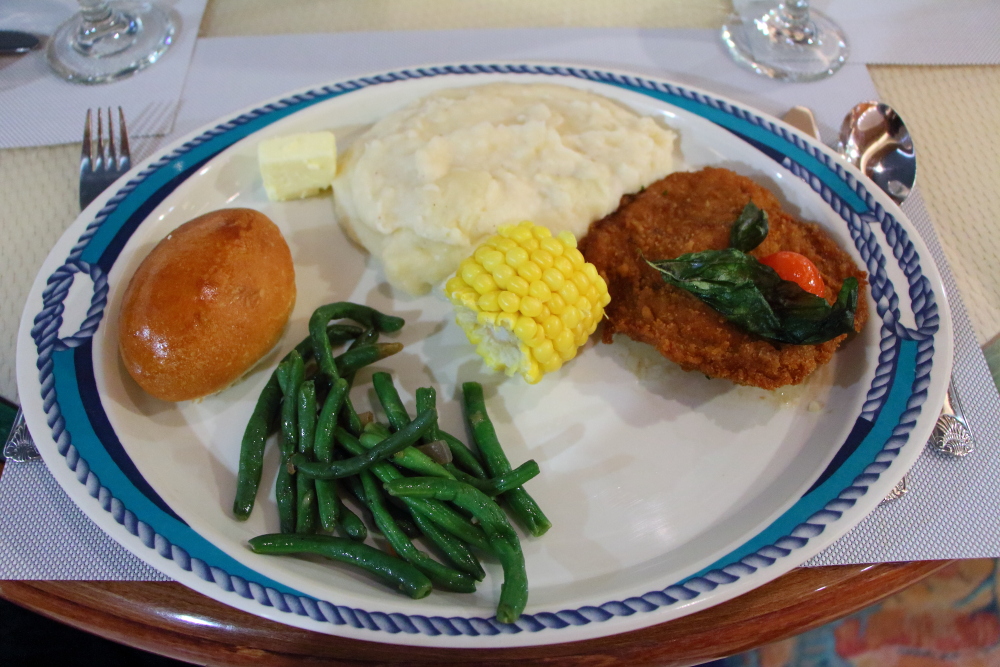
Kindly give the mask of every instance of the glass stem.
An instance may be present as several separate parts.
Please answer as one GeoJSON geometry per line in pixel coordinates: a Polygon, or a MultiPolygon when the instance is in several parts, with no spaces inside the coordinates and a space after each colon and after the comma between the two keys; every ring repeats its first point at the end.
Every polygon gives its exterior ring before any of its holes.
{"type": "Polygon", "coordinates": [[[790,0],[780,2],[776,12],[780,22],[779,30],[783,37],[796,43],[805,44],[811,44],[815,35],[815,28],[810,18],[808,0],[790,0]]]}
{"type": "Polygon", "coordinates": [[[99,23],[110,18],[112,12],[108,0],[78,0],[81,7],[81,14],[85,21],[89,23],[99,23]]]}

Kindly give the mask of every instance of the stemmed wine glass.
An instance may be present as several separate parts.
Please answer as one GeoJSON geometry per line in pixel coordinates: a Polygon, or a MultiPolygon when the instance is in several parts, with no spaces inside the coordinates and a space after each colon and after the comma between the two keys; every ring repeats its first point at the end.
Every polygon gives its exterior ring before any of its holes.
{"type": "Polygon", "coordinates": [[[54,70],[69,81],[92,84],[108,82],[130,75],[157,61],[173,42],[174,26],[167,12],[155,5],[129,2],[112,2],[108,0],[78,0],[81,11],[57,28],[49,42],[47,52],[48,61],[54,70]]]}
{"type": "Polygon", "coordinates": [[[735,60],[761,74],[777,79],[792,81],[813,81],[832,75],[844,64],[848,55],[848,48],[845,36],[837,24],[821,13],[810,9],[808,0],[788,0],[779,2],[755,3],[753,10],[745,10],[741,16],[733,15],[722,27],[722,39],[735,60]]]}

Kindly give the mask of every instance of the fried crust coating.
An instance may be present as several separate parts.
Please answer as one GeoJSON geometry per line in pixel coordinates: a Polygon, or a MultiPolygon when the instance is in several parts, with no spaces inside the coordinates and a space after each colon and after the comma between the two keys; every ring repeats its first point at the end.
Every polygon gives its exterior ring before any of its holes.
{"type": "Polygon", "coordinates": [[[665,283],[660,274],[643,260],[670,259],[689,252],[728,248],[730,227],[749,200],[768,213],[770,231],[765,241],[750,254],[760,258],[784,249],[799,253],[814,261],[826,284],[826,299],[832,303],[848,275],[858,278],[859,292],[854,331],[860,331],[867,320],[867,276],[820,226],[803,222],[784,212],[775,196],[769,190],[727,169],[707,168],[697,172],[677,172],[651,185],[638,194],[623,197],[621,206],[612,214],[594,223],[578,246],[588,261],[594,264],[608,284],[611,300],[606,310],[602,341],[610,344],[616,332],[653,346],[664,356],[689,371],[695,370],[712,377],[729,379],[735,383],[769,389],[800,383],[819,366],[828,362],[847,335],[816,345],[795,345],[772,342],[744,331],[687,291],[665,283]]]}

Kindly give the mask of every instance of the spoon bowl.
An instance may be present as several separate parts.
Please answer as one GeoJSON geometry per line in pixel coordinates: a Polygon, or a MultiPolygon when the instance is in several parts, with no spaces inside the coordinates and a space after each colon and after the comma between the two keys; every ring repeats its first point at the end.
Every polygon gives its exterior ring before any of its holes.
{"type": "Polygon", "coordinates": [[[898,204],[902,203],[909,195],[915,183],[916,175],[916,161],[913,143],[905,124],[895,110],[885,104],[870,101],[860,103],[851,109],[845,118],[841,128],[837,150],[854,165],[860,169],[898,204]]]}

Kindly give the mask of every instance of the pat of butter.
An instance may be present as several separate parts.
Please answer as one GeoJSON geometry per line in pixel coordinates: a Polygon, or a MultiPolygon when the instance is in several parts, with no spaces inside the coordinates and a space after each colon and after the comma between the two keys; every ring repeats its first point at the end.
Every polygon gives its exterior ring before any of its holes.
{"type": "Polygon", "coordinates": [[[258,164],[268,198],[273,201],[282,201],[315,195],[329,188],[336,173],[337,150],[334,133],[326,131],[281,136],[261,141],[258,145],[258,164]]]}

